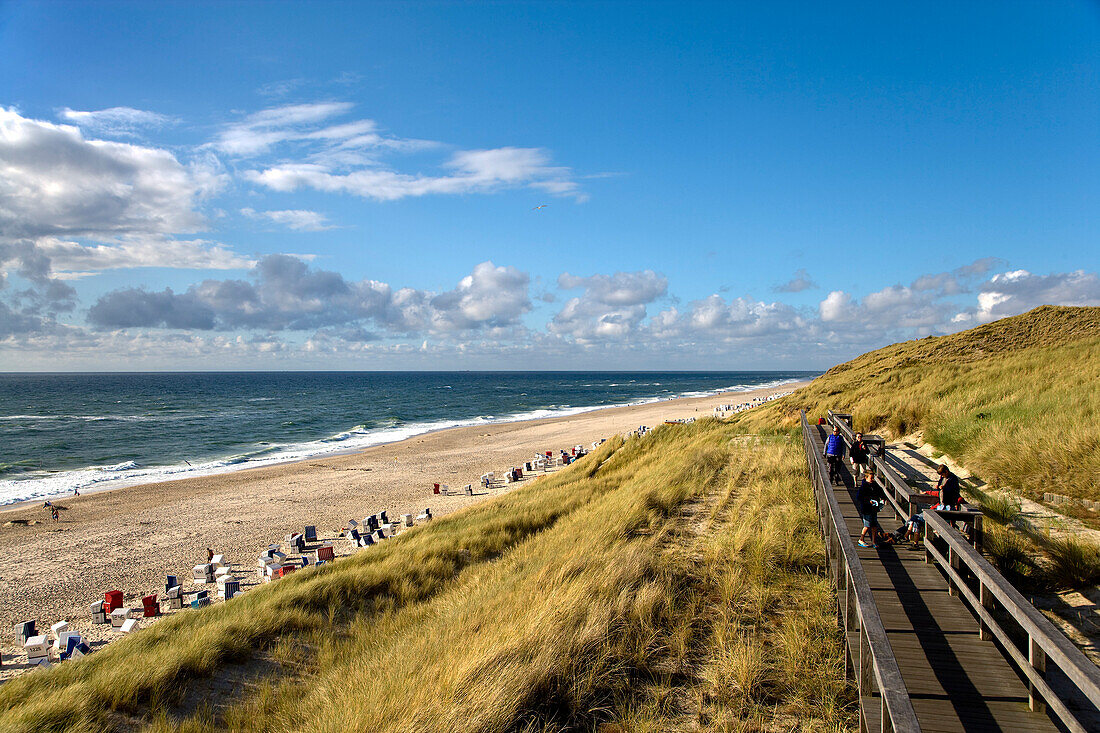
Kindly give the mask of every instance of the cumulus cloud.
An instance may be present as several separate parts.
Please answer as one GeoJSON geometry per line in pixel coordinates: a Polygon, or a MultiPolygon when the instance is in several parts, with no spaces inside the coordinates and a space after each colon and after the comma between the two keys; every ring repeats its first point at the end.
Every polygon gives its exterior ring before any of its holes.
{"type": "Polygon", "coordinates": [[[1041,305],[1100,306],[1100,279],[1096,274],[1079,270],[1067,273],[1054,273],[1045,276],[1035,275],[1023,269],[996,274],[980,286],[977,298],[977,305],[956,314],[952,320],[957,324],[984,323],[1004,317],[1021,313],[1041,305]]]}
{"type": "Polygon", "coordinates": [[[820,287],[814,282],[805,269],[799,269],[795,273],[793,278],[785,283],[778,285],[773,288],[774,292],[787,293],[796,293],[820,287]]]}
{"type": "Polygon", "coordinates": [[[169,234],[198,231],[206,222],[196,209],[197,203],[222,187],[226,178],[213,161],[206,159],[184,166],[169,151],[124,143],[85,139],[78,128],[25,118],[13,110],[0,108],[0,165],[5,173],[0,179],[0,234],[8,238],[35,238],[44,236],[105,237],[139,233],[169,234]]]}
{"type": "Polygon", "coordinates": [[[558,277],[558,286],[567,290],[584,288],[583,295],[568,300],[548,326],[552,333],[570,338],[580,343],[587,343],[593,341],[625,338],[636,332],[648,313],[645,306],[667,293],[667,278],[650,270],[632,272],[617,272],[612,275],[599,274],[587,277],[578,277],[565,272],[558,277]]]}
{"type": "Polygon", "coordinates": [[[177,123],[176,118],[154,112],[122,106],[94,111],[78,111],[66,107],[61,110],[60,116],[84,129],[100,134],[117,136],[134,137],[142,130],[152,128],[159,128],[177,123]]]}
{"type": "Polygon", "coordinates": [[[283,225],[295,231],[307,231],[311,232],[322,231],[335,228],[328,224],[324,215],[310,210],[292,210],[258,211],[251,208],[242,208],[241,213],[245,216],[252,219],[265,219],[275,223],[283,225]]]}
{"type": "Polygon", "coordinates": [[[336,272],[313,268],[297,258],[286,255],[263,256],[250,273],[250,279],[206,280],[181,293],[123,289],[103,295],[88,312],[90,322],[101,328],[258,329],[273,331],[325,330],[329,334],[375,333],[368,325],[392,335],[425,332],[444,335],[518,326],[520,316],[531,308],[527,295],[529,275],[511,267],[498,267],[489,262],[480,264],[452,290],[440,294],[408,288],[392,289],[388,284],[371,280],[349,281],[336,272]]]}

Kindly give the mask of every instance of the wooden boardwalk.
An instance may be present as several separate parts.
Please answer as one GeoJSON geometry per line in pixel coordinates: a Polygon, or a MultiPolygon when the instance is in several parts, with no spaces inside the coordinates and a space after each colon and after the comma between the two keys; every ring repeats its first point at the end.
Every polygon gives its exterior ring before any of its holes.
{"type": "MultiPolygon", "coordinates": [[[[886,546],[879,549],[858,548],[858,555],[871,587],[873,597],[922,731],[1058,731],[1047,714],[1030,711],[1028,688],[994,642],[979,640],[978,621],[958,597],[950,595],[947,581],[935,565],[925,563],[925,551],[907,546],[886,546]]],[[[845,475],[845,485],[833,488],[850,535],[856,542],[863,527],[855,503],[854,482],[850,473],[845,475]]],[[[900,525],[886,509],[878,519],[888,533],[900,525]]],[[[816,450],[822,451],[823,427],[813,428],[816,450]]],[[[869,718],[866,722],[868,730],[880,730],[880,721],[869,718]]]]}

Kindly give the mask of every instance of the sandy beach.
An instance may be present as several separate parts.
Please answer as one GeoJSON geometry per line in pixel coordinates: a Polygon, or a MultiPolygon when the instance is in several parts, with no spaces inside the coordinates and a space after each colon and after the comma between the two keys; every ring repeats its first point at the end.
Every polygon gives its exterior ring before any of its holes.
{"type": "MultiPolygon", "coordinates": [[[[41,634],[62,619],[98,646],[116,636],[108,626],[90,624],[89,605],[114,588],[123,591],[128,607],[140,607],[140,596],[163,591],[166,573],[177,574],[188,591],[193,566],[206,560],[206,547],[226,556],[245,588],[256,583],[255,559],[267,545],[308,524],[316,526],[321,539],[335,538],[347,522],[386,509],[392,521],[404,513],[418,513],[428,507],[439,517],[504,492],[507,488],[475,489],[476,497],[433,495],[429,486],[436,481],[458,489],[491,470],[499,474],[543,451],[564,449],[667,420],[711,416],[714,406],[795,390],[800,384],[604,409],[565,417],[449,429],[367,449],[359,453],[106,491],[57,501],[68,508],[54,524],[40,503],[0,512],[0,623],[5,677],[21,672],[25,658],[11,631],[15,622],[34,619],[41,634]]],[[[346,542],[336,542],[338,555],[352,552],[346,542]]]]}

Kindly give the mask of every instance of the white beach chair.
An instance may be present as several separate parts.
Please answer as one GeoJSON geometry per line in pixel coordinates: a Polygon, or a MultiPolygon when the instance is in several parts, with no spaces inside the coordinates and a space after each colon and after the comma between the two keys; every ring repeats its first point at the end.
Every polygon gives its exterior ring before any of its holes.
{"type": "Polygon", "coordinates": [[[130,618],[124,621],[122,625],[118,628],[120,633],[129,633],[135,629],[138,623],[137,619],[130,618]]]}
{"type": "Polygon", "coordinates": [[[464,492],[467,496],[471,496],[473,495],[472,484],[467,484],[464,488],[464,492]]]}
{"type": "Polygon", "coordinates": [[[407,527],[411,527],[414,525],[413,514],[401,514],[402,523],[407,527]]]}

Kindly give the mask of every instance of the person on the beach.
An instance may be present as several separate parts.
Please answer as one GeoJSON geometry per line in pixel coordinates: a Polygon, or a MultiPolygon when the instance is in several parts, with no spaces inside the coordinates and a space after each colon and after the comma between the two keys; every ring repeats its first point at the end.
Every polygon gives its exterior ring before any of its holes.
{"type": "Polygon", "coordinates": [[[828,465],[830,482],[834,484],[843,482],[840,470],[840,464],[844,450],[844,443],[842,437],[840,436],[838,427],[834,427],[831,435],[827,437],[824,448],[823,453],[828,465]]]}
{"type": "Polygon", "coordinates": [[[863,439],[862,433],[857,432],[854,437],[854,441],[852,445],[849,449],[849,456],[853,470],[853,475],[860,475],[868,469],[868,462],[869,450],[863,439]]]}
{"type": "Polygon", "coordinates": [[[51,517],[54,522],[59,522],[59,509],[55,506],[51,506],[50,509],[51,517]]]}
{"type": "Polygon", "coordinates": [[[867,471],[860,482],[857,493],[856,502],[859,509],[863,526],[858,545],[869,549],[877,546],[876,540],[880,535],[884,536],[877,519],[878,512],[885,503],[885,495],[875,481],[872,472],[867,471]]]}

